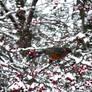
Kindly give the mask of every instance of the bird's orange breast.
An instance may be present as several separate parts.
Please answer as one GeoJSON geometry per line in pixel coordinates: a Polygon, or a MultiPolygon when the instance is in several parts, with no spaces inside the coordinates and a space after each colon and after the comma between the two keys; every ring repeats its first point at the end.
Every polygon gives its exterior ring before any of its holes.
{"type": "Polygon", "coordinates": [[[50,58],[56,60],[63,59],[67,54],[68,53],[58,54],[52,53],[51,55],[50,53],[50,58]]]}

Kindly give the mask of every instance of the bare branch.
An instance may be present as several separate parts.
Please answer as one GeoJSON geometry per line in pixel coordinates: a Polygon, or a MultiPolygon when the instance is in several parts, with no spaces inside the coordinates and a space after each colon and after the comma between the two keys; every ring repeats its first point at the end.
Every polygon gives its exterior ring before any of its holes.
{"type": "MultiPolygon", "coordinates": [[[[10,13],[8,17],[11,19],[11,20],[13,23],[16,28],[17,26],[17,25],[16,21],[12,15],[10,13]]],[[[4,5],[2,1],[0,1],[0,5],[2,6],[6,13],[9,12],[9,11],[5,5],[4,5]]]]}
{"type": "Polygon", "coordinates": [[[16,2],[17,7],[24,7],[24,6],[26,2],[26,0],[15,0],[16,2]]]}
{"type": "MultiPolygon", "coordinates": [[[[27,19],[27,24],[30,25],[30,23],[32,20],[35,9],[36,8],[31,8],[29,14],[28,18],[27,19]]],[[[35,7],[38,0],[33,0],[32,5],[34,7],[35,7]]]]}

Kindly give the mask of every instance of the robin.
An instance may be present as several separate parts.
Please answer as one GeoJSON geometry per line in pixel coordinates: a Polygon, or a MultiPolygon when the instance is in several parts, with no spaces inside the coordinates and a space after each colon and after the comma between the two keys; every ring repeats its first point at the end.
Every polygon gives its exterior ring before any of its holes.
{"type": "Polygon", "coordinates": [[[71,52],[71,49],[70,48],[56,47],[52,47],[50,48],[45,49],[38,53],[39,54],[43,54],[44,53],[49,56],[52,60],[57,60],[62,59],[66,56],[69,55],[67,54],[71,52]]]}

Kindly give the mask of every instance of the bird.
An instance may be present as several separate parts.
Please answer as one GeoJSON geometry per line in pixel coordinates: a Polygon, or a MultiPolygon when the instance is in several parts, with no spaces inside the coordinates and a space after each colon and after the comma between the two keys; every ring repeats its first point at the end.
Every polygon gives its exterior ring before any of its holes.
{"type": "Polygon", "coordinates": [[[60,47],[52,47],[44,49],[37,54],[39,55],[43,54],[43,53],[47,55],[53,60],[57,60],[64,59],[70,52],[71,54],[71,49],[70,48],[60,47]]]}

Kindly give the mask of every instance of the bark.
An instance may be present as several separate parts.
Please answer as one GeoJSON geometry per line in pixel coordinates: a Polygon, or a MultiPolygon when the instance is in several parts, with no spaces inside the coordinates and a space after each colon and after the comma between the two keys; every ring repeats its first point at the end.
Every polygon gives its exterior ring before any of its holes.
{"type": "Polygon", "coordinates": [[[33,0],[32,4],[32,8],[30,9],[28,18],[27,19],[27,25],[30,25],[30,23],[32,20],[35,9],[36,4],[38,0],[33,0]]]}

